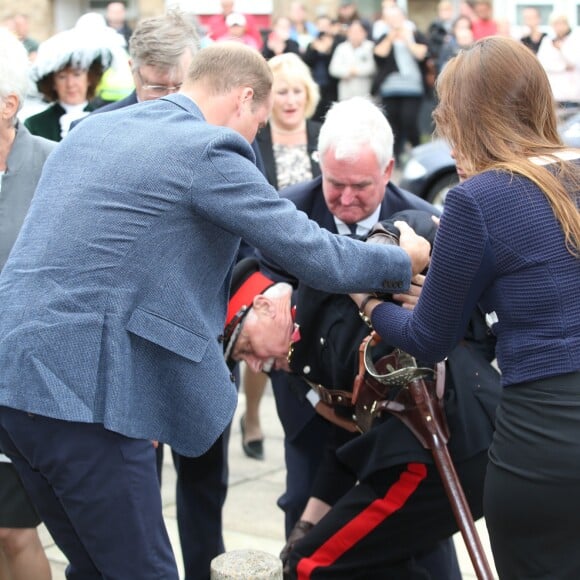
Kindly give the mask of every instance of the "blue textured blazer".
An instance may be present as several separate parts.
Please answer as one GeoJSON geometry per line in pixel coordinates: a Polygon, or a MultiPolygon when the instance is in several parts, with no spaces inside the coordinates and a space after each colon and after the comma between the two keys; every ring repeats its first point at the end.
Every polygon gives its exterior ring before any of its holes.
{"type": "Polygon", "coordinates": [[[97,423],[128,436],[161,440],[185,456],[204,453],[230,421],[237,403],[236,389],[223,358],[222,338],[231,274],[241,237],[260,250],[266,249],[281,266],[315,288],[339,292],[363,290],[396,291],[409,287],[410,277],[409,257],[400,248],[366,244],[322,231],[288,200],[282,200],[255,166],[252,148],[236,131],[207,124],[196,104],[185,95],[180,94],[88,117],[60,143],[47,162],[24,225],[0,277],[0,405],[65,420],[97,423]]]}

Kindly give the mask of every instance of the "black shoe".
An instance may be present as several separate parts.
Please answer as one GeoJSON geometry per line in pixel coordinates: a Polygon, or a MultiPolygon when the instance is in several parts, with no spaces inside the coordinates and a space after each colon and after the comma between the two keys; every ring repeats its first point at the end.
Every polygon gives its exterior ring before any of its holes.
{"type": "Polygon", "coordinates": [[[263,439],[252,440],[245,442],[245,414],[240,419],[240,424],[242,439],[242,447],[244,452],[247,457],[258,460],[264,460],[263,439]]]}

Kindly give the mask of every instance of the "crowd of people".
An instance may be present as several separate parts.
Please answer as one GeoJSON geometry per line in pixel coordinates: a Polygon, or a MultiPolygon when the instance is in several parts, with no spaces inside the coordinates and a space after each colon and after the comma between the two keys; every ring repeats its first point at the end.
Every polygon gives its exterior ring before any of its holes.
{"type": "Polygon", "coordinates": [[[404,423],[385,411],[363,427],[353,414],[360,345],[373,328],[382,338],[374,363],[401,347],[427,368],[445,359],[445,395],[439,402],[450,432],[449,448],[474,518],[485,515],[499,578],[575,578],[580,573],[574,525],[564,525],[578,485],[580,314],[574,290],[580,275],[580,154],[563,146],[557,132],[558,111],[580,106],[580,34],[560,12],[542,23],[538,9],[527,6],[522,15],[525,32],[515,39],[504,22],[494,20],[491,1],[439,2],[437,17],[423,33],[395,1],[385,0],[375,21],[360,14],[355,0],[340,0],[336,14],[309,14],[306,3],[294,1],[263,30],[231,0],[221,0],[221,12],[203,23],[178,9],[129,24],[123,2],[109,2],[105,14],[85,13],[74,26],[39,43],[30,38],[26,14],[8,14],[0,27],[0,265],[0,578],[50,579],[50,571],[35,528],[43,520],[69,562],[67,578],[177,579],[177,568],[163,521],[159,492],[164,448],[170,449],[177,476],[177,516],[186,580],[206,580],[212,559],[225,550],[221,514],[227,491],[229,430],[241,383],[246,397],[241,423],[243,452],[252,460],[266,457],[259,402],[270,379],[284,435],[286,488],[278,503],[285,515],[284,575],[288,578],[460,578],[451,536],[459,529],[432,458],[404,423]],[[392,183],[393,171],[422,137],[421,111],[432,106],[435,129],[452,144],[461,184],[449,194],[444,213],[392,183]],[[44,110],[20,120],[23,103],[32,92],[41,95],[44,110]]]}

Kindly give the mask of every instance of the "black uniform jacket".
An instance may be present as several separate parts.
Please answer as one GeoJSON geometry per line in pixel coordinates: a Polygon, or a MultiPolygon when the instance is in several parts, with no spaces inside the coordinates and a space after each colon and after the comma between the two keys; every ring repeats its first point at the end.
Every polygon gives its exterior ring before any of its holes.
{"type": "MultiPolygon", "coordinates": [[[[444,405],[450,432],[449,449],[454,461],[465,460],[488,448],[492,438],[495,411],[501,392],[498,372],[490,364],[494,357],[495,338],[489,333],[482,312],[475,311],[464,340],[449,356],[446,362],[446,376],[444,405]]],[[[371,331],[360,317],[356,307],[348,296],[328,294],[299,284],[295,293],[296,311],[296,322],[300,327],[300,340],[294,344],[291,360],[292,371],[298,375],[328,388],[351,390],[358,367],[358,348],[363,338],[371,331]]],[[[431,455],[396,416],[385,414],[367,434],[354,436],[350,442],[340,448],[339,456],[361,479],[377,470],[408,462],[432,462],[431,455]]],[[[391,348],[382,343],[374,354],[386,354],[391,348]]]]}

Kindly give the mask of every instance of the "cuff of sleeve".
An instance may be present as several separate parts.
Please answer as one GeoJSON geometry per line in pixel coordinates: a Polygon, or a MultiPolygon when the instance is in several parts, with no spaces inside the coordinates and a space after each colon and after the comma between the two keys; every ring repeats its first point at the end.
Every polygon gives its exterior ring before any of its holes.
{"type": "Polygon", "coordinates": [[[319,395],[312,389],[311,389],[307,392],[306,397],[306,399],[311,403],[312,407],[316,407],[316,406],[320,400],[321,400],[319,395]]]}

